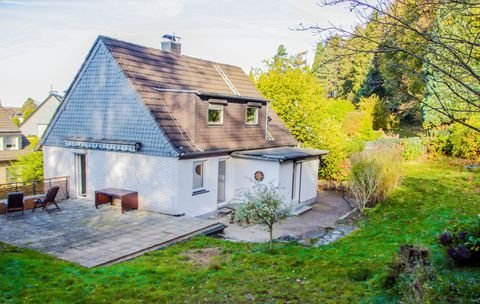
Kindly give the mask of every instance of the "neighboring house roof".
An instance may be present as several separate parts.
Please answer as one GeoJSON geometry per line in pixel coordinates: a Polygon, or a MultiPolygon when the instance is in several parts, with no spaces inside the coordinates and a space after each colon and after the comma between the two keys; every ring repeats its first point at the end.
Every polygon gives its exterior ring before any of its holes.
{"type": "Polygon", "coordinates": [[[3,107],[0,106],[0,133],[20,133],[20,130],[12,121],[7,110],[3,107]]]}
{"type": "Polygon", "coordinates": [[[12,118],[15,116],[22,117],[23,115],[23,111],[22,107],[3,107],[6,112],[7,112],[9,117],[12,118]]]}
{"type": "MultiPolygon", "coordinates": [[[[258,101],[267,101],[240,67],[195,58],[183,55],[179,55],[114,39],[107,37],[101,36],[99,37],[111,53],[144,101],[171,142],[177,149],[181,148],[182,153],[187,152],[197,152],[216,149],[216,146],[204,146],[199,149],[176,117],[182,109],[169,107],[162,99],[160,92],[169,90],[183,92],[190,91],[200,96],[217,97],[258,101]]],[[[297,145],[297,142],[274,111],[269,109],[269,132],[276,142],[265,141],[252,143],[250,147],[255,146],[261,147],[293,145],[297,145]]],[[[235,144],[226,142],[226,147],[234,148],[235,144]]]]}
{"type": "MultiPolygon", "coordinates": [[[[59,93],[51,92],[50,92],[48,96],[40,103],[30,115],[30,116],[21,123],[19,127],[21,128],[24,125],[30,120],[31,120],[38,111],[45,105],[49,98],[53,96],[53,97],[57,99],[60,104],[64,96],[57,94],[59,93]]],[[[52,114],[53,116],[53,113],[52,114]]],[[[28,137],[28,134],[27,135],[28,137]]]]}
{"type": "Polygon", "coordinates": [[[11,161],[16,160],[21,156],[28,154],[30,151],[31,153],[31,149],[25,148],[27,149],[17,150],[10,150],[0,151],[0,161],[11,161]]]}

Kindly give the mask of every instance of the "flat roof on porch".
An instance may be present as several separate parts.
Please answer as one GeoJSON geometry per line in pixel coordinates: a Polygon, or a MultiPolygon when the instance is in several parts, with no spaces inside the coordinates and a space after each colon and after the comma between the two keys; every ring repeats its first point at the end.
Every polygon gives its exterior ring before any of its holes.
{"type": "Polygon", "coordinates": [[[254,159],[258,160],[275,161],[281,162],[291,160],[303,159],[313,157],[317,157],[328,154],[328,151],[324,150],[320,150],[307,148],[289,147],[280,147],[276,148],[272,148],[240,151],[234,152],[230,155],[235,158],[254,159]]]}

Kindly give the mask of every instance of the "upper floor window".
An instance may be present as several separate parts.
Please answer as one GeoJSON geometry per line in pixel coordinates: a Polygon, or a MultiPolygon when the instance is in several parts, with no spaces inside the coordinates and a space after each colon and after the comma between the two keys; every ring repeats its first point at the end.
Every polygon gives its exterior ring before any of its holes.
{"type": "Polygon", "coordinates": [[[249,124],[258,124],[258,108],[256,107],[249,107],[249,105],[246,109],[246,123],[249,124]]]}
{"type": "Polygon", "coordinates": [[[14,150],[18,149],[17,142],[18,144],[18,137],[16,136],[8,136],[4,138],[4,146],[5,150],[14,150]]]}
{"type": "Polygon", "coordinates": [[[216,125],[220,125],[223,124],[224,110],[224,106],[222,105],[213,104],[209,104],[208,113],[208,124],[216,125]]]}

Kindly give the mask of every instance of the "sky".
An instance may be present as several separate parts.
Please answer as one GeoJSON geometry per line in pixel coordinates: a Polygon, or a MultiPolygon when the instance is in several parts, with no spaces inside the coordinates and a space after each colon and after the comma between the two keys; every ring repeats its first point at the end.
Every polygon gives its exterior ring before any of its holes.
{"type": "Polygon", "coordinates": [[[307,60],[311,64],[319,37],[311,32],[293,30],[301,24],[326,26],[330,23],[350,27],[355,21],[347,6],[321,8],[315,0],[130,0],[83,0],[79,1],[57,0],[0,0],[0,100],[3,106],[20,106],[29,97],[41,102],[46,98],[51,88],[60,92],[66,90],[80,67],[97,36],[104,35],[142,45],[159,48],[163,34],[174,33],[182,38],[182,54],[209,60],[240,66],[247,73],[254,67],[262,67],[262,61],[273,56],[280,44],[284,44],[290,54],[307,51],[307,60]]]}

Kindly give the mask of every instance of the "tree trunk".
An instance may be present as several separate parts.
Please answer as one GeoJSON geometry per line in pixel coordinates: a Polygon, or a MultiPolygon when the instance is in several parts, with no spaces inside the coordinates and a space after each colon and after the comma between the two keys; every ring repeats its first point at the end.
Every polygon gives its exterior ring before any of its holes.
{"type": "Polygon", "coordinates": [[[270,245],[269,243],[269,245],[270,253],[272,253],[273,247],[273,227],[269,227],[270,245]]]}

